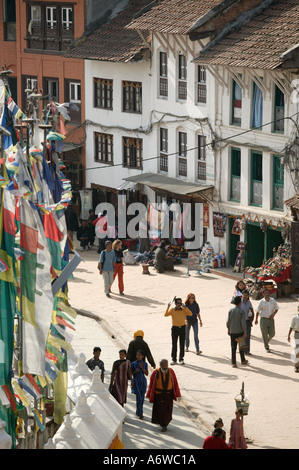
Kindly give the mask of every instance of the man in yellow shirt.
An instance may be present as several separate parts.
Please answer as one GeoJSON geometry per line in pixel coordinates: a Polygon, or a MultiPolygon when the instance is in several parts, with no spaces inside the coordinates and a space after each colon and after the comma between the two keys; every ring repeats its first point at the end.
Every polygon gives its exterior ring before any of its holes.
{"type": "Polygon", "coordinates": [[[184,364],[184,358],[185,336],[185,326],[186,316],[192,316],[192,312],[184,305],[182,303],[182,298],[174,298],[175,308],[170,308],[172,303],[172,302],[169,303],[166,310],[164,316],[172,316],[172,327],[171,331],[172,341],[172,354],[171,352],[172,360],[171,365],[177,364],[177,344],[178,338],[180,347],[179,360],[180,364],[184,364]]]}

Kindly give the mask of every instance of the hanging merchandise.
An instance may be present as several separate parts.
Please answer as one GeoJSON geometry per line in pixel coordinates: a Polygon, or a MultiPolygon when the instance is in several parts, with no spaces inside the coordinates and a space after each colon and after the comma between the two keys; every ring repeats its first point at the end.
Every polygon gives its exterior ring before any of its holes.
{"type": "Polygon", "coordinates": [[[240,235],[241,231],[241,219],[237,218],[236,218],[233,225],[231,233],[235,235],[240,235]]]}
{"type": "Polygon", "coordinates": [[[226,229],[227,216],[225,215],[226,214],[213,212],[213,232],[215,237],[218,237],[223,238],[225,233],[226,229]]]}

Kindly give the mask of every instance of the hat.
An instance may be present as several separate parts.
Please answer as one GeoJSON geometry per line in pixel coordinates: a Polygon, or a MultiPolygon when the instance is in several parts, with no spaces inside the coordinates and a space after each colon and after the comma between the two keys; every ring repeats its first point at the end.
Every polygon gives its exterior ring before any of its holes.
{"type": "Polygon", "coordinates": [[[111,244],[113,243],[109,240],[108,239],[105,243],[105,246],[109,245],[107,244],[111,244]]]}
{"type": "Polygon", "coordinates": [[[136,330],[138,331],[134,332],[134,338],[139,337],[137,336],[141,336],[143,339],[144,335],[144,332],[141,330],[136,330]]]}

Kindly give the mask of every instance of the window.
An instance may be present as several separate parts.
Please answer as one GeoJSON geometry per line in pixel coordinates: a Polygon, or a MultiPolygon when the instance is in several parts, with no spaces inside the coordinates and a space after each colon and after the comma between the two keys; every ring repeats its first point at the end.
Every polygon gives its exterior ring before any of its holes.
{"type": "Polygon", "coordinates": [[[263,195],[262,186],[263,177],[262,166],[262,153],[253,151],[251,153],[251,204],[253,205],[262,206],[262,199],[263,195]]]}
{"type": "Polygon", "coordinates": [[[81,122],[81,82],[69,79],[65,79],[65,101],[69,103],[69,107],[70,123],[76,123],[81,122]]]}
{"type": "Polygon", "coordinates": [[[37,92],[38,88],[38,86],[37,77],[29,76],[23,76],[22,79],[23,89],[22,104],[25,114],[29,109],[30,103],[28,99],[30,94],[34,92],[37,92]]]}
{"type": "Polygon", "coordinates": [[[241,87],[237,84],[235,80],[233,80],[232,89],[232,97],[233,95],[232,104],[232,124],[234,125],[241,126],[241,122],[242,102],[242,91],[241,87]]]}
{"type": "Polygon", "coordinates": [[[198,135],[198,167],[197,178],[201,180],[206,180],[206,137],[202,135],[198,135]]]}
{"type": "Polygon", "coordinates": [[[143,140],[142,139],[126,137],[123,137],[123,166],[125,167],[142,169],[143,140]]]}
{"type": "Polygon", "coordinates": [[[57,12],[56,7],[46,7],[46,24],[48,29],[56,29],[57,25],[57,12]]]}
{"type": "Polygon", "coordinates": [[[183,132],[179,132],[178,136],[179,140],[179,159],[178,164],[179,162],[178,169],[178,174],[181,176],[187,176],[187,133],[183,132]]]}
{"type": "Polygon", "coordinates": [[[54,99],[55,101],[59,101],[59,80],[55,78],[44,78],[44,88],[46,95],[49,95],[49,99],[54,99]]]}
{"type": "Polygon", "coordinates": [[[4,0],[3,4],[4,10],[4,41],[16,41],[16,11],[15,0],[4,0]]]}
{"type": "Polygon", "coordinates": [[[72,8],[68,7],[63,7],[62,10],[62,29],[66,30],[70,30],[72,29],[73,21],[73,12],[72,8]]]}
{"type": "Polygon", "coordinates": [[[279,132],[283,133],[284,131],[284,113],[285,103],[284,94],[280,89],[280,88],[275,85],[274,107],[274,132],[279,132]]]}
{"type": "Polygon", "coordinates": [[[236,148],[232,148],[231,151],[231,180],[230,199],[234,201],[240,202],[240,188],[241,166],[241,153],[240,149],[236,148]]]}
{"type": "Polygon", "coordinates": [[[69,82],[69,100],[75,102],[80,102],[81,100],[81,84],[78,82],[69,82]]]}
{"type": "Polygon", "coordinates": [[[284,166],[281,160],[281,156],[275,156],[274,154],[273,159],[273,204],[272,202],[273,209],[279,210],[283,210],[284,198],[284,166]]]}
{"type": "Polygon", "coordinates": [[[138,82],[134,82],[122,81],[123,91],[123,112],[142,113],[142,83],[138,82]]]}
{"type": "Polygon", "coordinates": [[[254,128],[262,128],[263,120],[263,93],[259,86],[254,82],[253,85],[252,109],[251,123],[251,127],[254,128]]]}
{"type": "Polygon", "coordinates": [[[95,133],[95,161],[112,164],[113,162],[113,135],[101,133],[95,133]]]}
{"type": "Polygon", "coordinates": [[[94,78],[94,107],[113,110],[113,80],[106,79],[102,78],[94,78]]]}
{"type": "Polygon", "coordinates": [[[168,172],[168,129],[164,128],[160,128],[160,171],[168,172]]]}
{"type": "Polygon", "coordinates": [[[31,6],[31,17],[30,21],[31,23],[30,27],[36,28],[40,28],[41,26],[41,6],[31,6]]]}
{"type": "Polygon", "coordinates": [[[206,76],[206,69],[203,65],[198,65],[197,68],[197,103],[206,104],[207,100],[206,76]]]}
{"type": "Polygon", "coordinates": [[[186,100],[187,98],[187,64],[185,55],[179,54],[178,59],[178,99],[181,100],[186,100]]]}
{"type": "Polygon", "coordinates": [[[167,54],[164,52],[160,52],[159,55],[159,96],[162,97],[168,97],[168,75],[167,58],[167,54]]]}
{"type": "Polygon", "coordinates": [[[56,52],[61,52],[66,50],[69,46],[74,38],[73,7],[60,6],[62,5],[57,2],[36,2],[36,4],[31,1],[26,1],[27,15],[27,35],[26,39],[27,43],[27,49],[33,49],[41,52],[44,50],[56,52]]]}

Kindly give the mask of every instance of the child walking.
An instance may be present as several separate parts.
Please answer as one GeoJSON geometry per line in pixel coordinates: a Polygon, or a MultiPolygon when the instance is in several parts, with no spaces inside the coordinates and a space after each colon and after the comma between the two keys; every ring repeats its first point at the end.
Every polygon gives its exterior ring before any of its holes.
{"type": "Polygon", "coordinates": [[[230,435],[230,440],[229,438],[230,443],[235,447],[232,448],[237,449],[247,449],[247,446],[244,434],[243,425],[243,410],[244,409],[240,408],[235,411],[236,418],[232,420],[231,424],[230,435]]]}
{"type": "Polygon", "coordinates": [[[148,365],[145,361],[144,353],[139,349],[136,354],[136,358],[137,360],[131,363],[131,370],[134,378],[133,383],[132,391],[136,396],[136,415],[141,419],[143,419],[143,408],[144,400],[147,388],[147,381],[146,376],[148,376],[148,365]]]}

